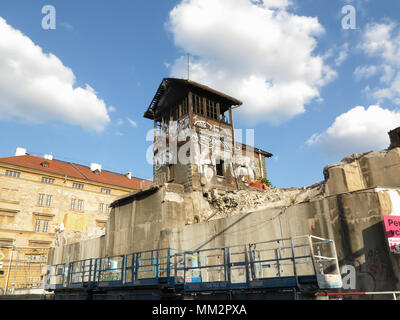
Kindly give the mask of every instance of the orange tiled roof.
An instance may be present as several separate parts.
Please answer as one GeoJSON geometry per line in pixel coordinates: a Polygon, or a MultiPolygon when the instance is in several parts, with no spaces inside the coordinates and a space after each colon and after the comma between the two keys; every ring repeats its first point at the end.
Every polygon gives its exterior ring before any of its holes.
{"type": "Polygon", "coordinates": [[[92,172],[89,167],[69,162],[66,162],[58,160],[48,160],[40,157],[29,155],[25,155],[21,156],[17,156],[0,158],[0,163],[9,164],[26,168],[39,170],[51,174],[55,174],[96,182],[133,189],[139,189],[152,184],[150,181],[133,177],[129,179],[124,175],[104,170],[103,170],[98,175],[92,172]],[[48,162],[49,166],[44,168],[41,164],[44,162],[48,162]]]}

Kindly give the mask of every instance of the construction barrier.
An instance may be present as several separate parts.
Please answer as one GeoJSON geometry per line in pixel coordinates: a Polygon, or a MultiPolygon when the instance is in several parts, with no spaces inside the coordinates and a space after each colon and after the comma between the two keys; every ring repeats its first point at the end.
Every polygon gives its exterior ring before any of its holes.
{"type": "Polygon", "coordinates": [[[319,296],[336,297],[341,300],[346,296],[358,296],[377,295],[391,295],[393,299],[394,300],[398,300],[397,296],[395,295],[400,295],[400,291],[386,291],[384,292],[350,292],[330,293],[332,292],[326,293],[316,293],[316,296],[319,296]]]}

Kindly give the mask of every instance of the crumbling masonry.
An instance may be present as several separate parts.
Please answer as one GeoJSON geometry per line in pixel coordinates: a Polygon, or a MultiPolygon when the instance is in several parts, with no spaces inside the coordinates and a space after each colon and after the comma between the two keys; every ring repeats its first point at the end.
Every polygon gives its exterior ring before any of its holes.
{"type": "MultiPolygon", "coordinates": [[[[64,244],[51,250],[49,264],[53,265],[90,258],[112,256],[160,248],[170,248],[192,250],[230,246],[309,234],[335,240],[340,266],[350,265],[356,268],[356,291],[387,291],[400,289],[400,257],[390,252],[383,224],[383,215],[400,215],[400,147],[394,146],[387,150],[352,155],[333,165],[326,166],[324,170],[325,180],[307,188],[273,189],[264,190],[247,187],[247,180],[230,176],[214,176],[203,181],[200,176],[195,179],[200,170],[198,165],[192,164],[182,171],[190,174],[180,176],[179,162],[174,169],[174,179],[164,178],[172,175],[167,171],[170,164],[162,162],[154,171],[161,183],[120,198],[113,202],[110,218],[104,236],[73,243],[64,239],[64,244]]],[[[222,170],[235,172],[235,161],[222,170]]],[[[217,166],[210,162],[208,167],[217,171],[217,166]]],[[[161,100],[164,91],[158,93],[161,100]]]]}

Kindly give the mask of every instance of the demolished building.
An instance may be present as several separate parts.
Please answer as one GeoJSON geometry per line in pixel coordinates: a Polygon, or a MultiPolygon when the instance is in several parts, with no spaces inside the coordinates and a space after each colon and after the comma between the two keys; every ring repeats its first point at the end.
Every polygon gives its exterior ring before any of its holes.
{"type": "Polygon", "coordinates": [[[272,154],[254,147],[254,140],[250,141],[251,145],[242,144],[235,135],[233,109],[242,105],[241,101],[203,85],[190,80],[170,78],[165,78],[160,85],[144,117],[154,121],[154,176],[153,180],[155,184],[172,183],[182,184],[186,191],[198,191],[207,192],[212,189],[237,189],[244,184],[259,178],[267,178],[266,166],[265,162],[266,158],[271,158],[272,154]]]}
{"type": "MultiPolygon", "coordinates": [[[[386,150],[353,155],[345,158],[338,164],[326,166],[324,170],[325,180],[307,188],[289,189],[269,188],[265,190],[252,188],[247,185],[248,177],[237,179],[234,175],[216,176],[209,175],[210,179],[202,179],[200,172],[201,156],[185,167],[178,162],[173,168],[162,156],[154,170],[156,185],[119,198],[111,204],[111,213],[104,236],[75,243],[67,243],[51,250],[48,265],[66,264],[87,259],[117,256],[157,249],[170,248],[192,252],[284,239],[292,239],[306,235],[335,240],[338,267],[352,266],[356,270],[354,286],[345,289],[358,291],[395,291],[400,289],[400,259],[388,245],[383,221],[385,216],[400,216],[400,146],[386,150]]],[[[156,127],[161,118],[161,129],[165,124],[164,117],[157,118],[157,108],[168,90],[174,90],[163,82],[146,116],[155,120],[156,127]]],[[[238,162],[229,162],[225,152],[225,144],[222,145],[223,172],[234,172],[238,162]]],[[[155,140],[155,158],[166,147],[155,140]]],[[[211,160],[206,165],[218,173],[218,163],[211,160]]],[[[190,97],[185,104],[189,109],[193,108],[190,97]]],[[[170,138],[168,134],[168,143],[175,140],[179,144],[179,138],[170,138]]],[[[208,120],[201,119],[203,127],[207,127],[208,120]]],[[[187,121],[190,127],[194,118],[189,117],[187,121]]],[[[276,269],[279,275],[282,267],[278,265],[276,269]]],[[[193,157],[193,149],[188,149],[193,157]]],[[[184,101],[181,108],[186,108],[184,101]]],[[[265,167],[260,172],[266,173],[265,167]]]]}

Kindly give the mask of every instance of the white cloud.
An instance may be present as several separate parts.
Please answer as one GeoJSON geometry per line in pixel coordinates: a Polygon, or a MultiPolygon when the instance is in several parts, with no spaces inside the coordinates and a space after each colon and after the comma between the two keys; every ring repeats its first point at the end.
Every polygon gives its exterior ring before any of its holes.
{"type": "Polygon", "coordinates": [[[124,136],[124,133],[118,132],[114,133],[118,136],[124,136]]]}
{"type": "Polygon", "coordinates": [[[127,118],[128,122],[134,127],[137,127],[137,123],[133,120],[128,117],[127,118]]]}
{"type": "Polygon", "coordinates": [[[367,79],[372,77],[377,74],[378,70],[376,66],[372,65],[368,66],[358,66],[355,70],[353,74],[356,80],[359,81],[363,79],[367,79]]]}
{"type": "Polygon", "coordinates": [[[290,5],[292,4],[292,2],[288,0],[265,0],[267,1],[259,0],[252,0],[253,3],[260,5],[262,5],[267,8],[285,8],[290,5]]]}
{"type": "Polygon", "coordinates": [[[374,23],[367,25],[363,38],[359,46],[364,51],[366,55],[374,59],[379,58],[380,64],[376,66],[360,66],[355,69],[354,73],[355,79],[367,79],[380,74],[379,85],[376,87],[367,89],[369,93],[379,104],[385,100],[389,100],[399,105],[400,103],[400,31],[395,22],[388,20],[384,23],[374,23]]]}
{"type": "MultiPolygon", "coordinates": [[[[173,36],[175,45],[192,55],[190,70],[190,78],[227,93],[243,101],[244,105],[239,110],[246,118],[257,122],[261,121],[278,124],[304,112],[306,104],[319,97],[319,88],[336,77],[336,72],[326,65],[323,58],[312,54],[317,45],[316,37],[325,32],[317,18],[294,15],[288,11],[289,1],[211,0],[183,0],[171,11],[167,27],[173,36]]],[[[171,76],[185,78],[187,73],[187,57],[181,56],[171,65],[171,76]]]]}
{"type": "Polygon", "coordinates": [[[72,25],[68,23],[64,22],[61,22],[61,24],[64,28],[68,30],[72,30],[74,29],[72,25]]]}
{"type": "Polygon", "coordinates": [[[336,66],[341,66],[343,63],[348,57],[349,51],[349,47],[348,43],[345,43],[341,48],[337,58],[336,58],[335,62],[336,66]]]}
{"type": "Polygon", "coordinates": [[[43,53],[42,49],[33,43],[31,39],[9,25],[4,19],[0,17],[0,119],[17,118],[27,122],[40,123],[57,120],[75,125],[79,125],[86,129],[101,132],[110,120],[104,101],[98,98],[96,92],[87,84],[85,88],[74,87],[75,77],[71,69],[66,67],[55,55],[43,53]]]}
{"type": "Polygon", "coordinates": [[[310,146],[316,144],[320,141],[322,135],[320,134],[314,133],[306,142],[306,144],[310,146]]]}
{"type": "Polygon", "coordinates": [[[373,105],[366,109],[362,106],[358,106],[338,116],[334,122],[325,132],[313,134],[305,144],[311,146],[316,145],[321,146],[324,152],[331,155],[341,155],[361,152],[365,152],[373,150],[377,151],[388,147],[390,143],[388,136],[388,132],[396,127],[400,126],[400,111],[393,111],[384,109],[377,105],[373,105]]]}
{"type": "Polygon", "coordinates": [[[115,112],[116,110],[117,109],[113,106],[109,106],[107,109],[109,113],[115,112]]]}

